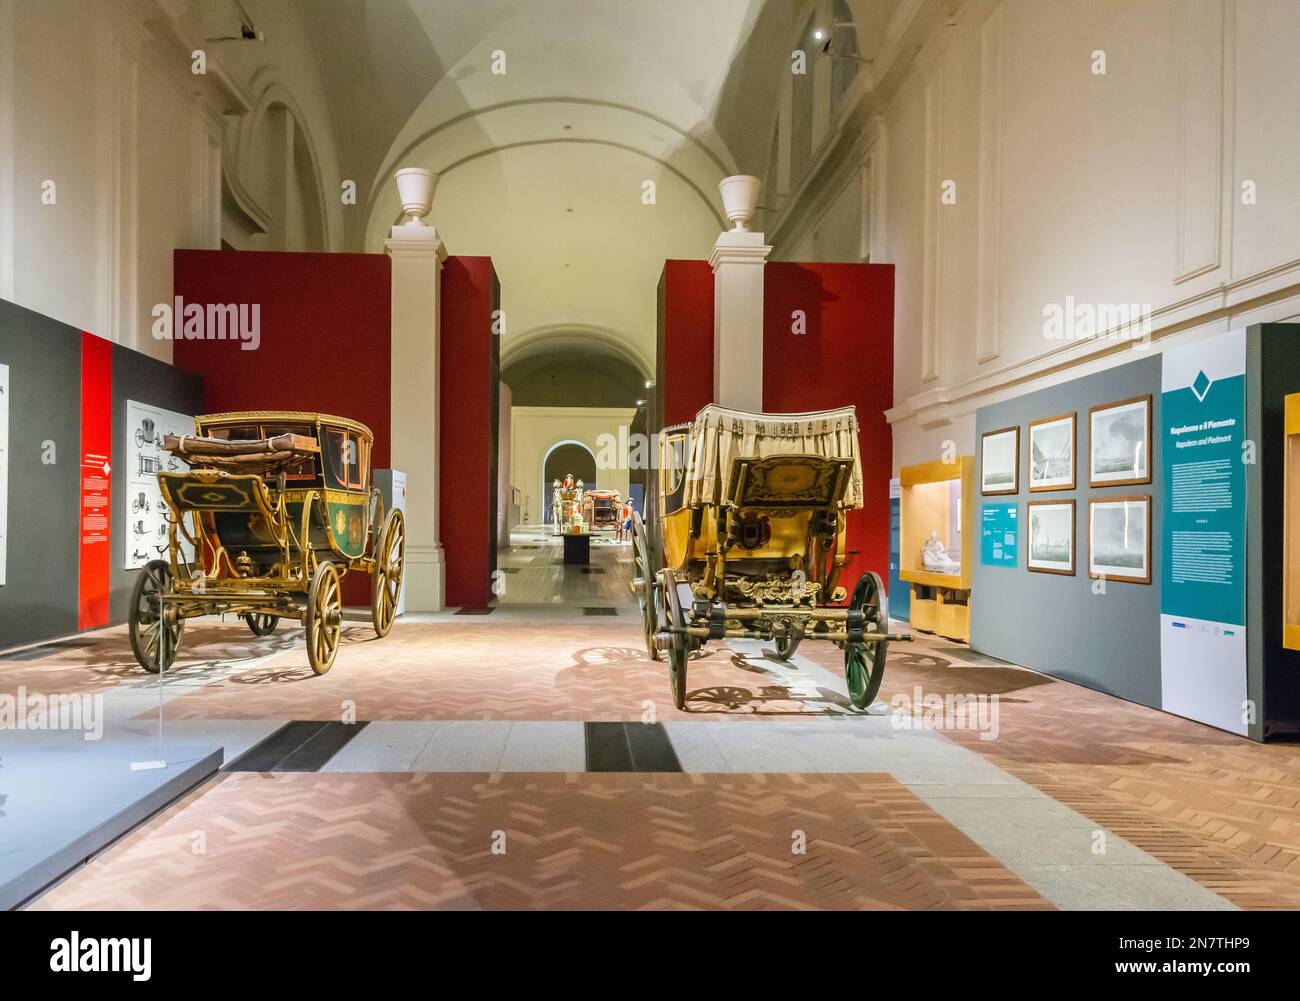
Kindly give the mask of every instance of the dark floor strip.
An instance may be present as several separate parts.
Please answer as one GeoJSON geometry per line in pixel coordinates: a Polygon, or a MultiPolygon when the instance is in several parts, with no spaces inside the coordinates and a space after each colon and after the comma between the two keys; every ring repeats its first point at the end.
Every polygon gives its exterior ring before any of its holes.
{"type": "Polygon", "coordinates": [[[494,605],[487,607],[466,607],[458,609],[454,614],[457,615],[487,615],[496,609],[494,605]]]}
{"type": "Polygon", "coordinates": [[[587,772],[682,772],[681,767],[663,724],[619,723],[584,723],[587,772]]]}
{"type": "Polygon", "coordinates": [[[317,771],[368,724],[364,721],[348,725],[339,721],[292,721],[273,732],[226,767],[224,771],[259,772],[317,771]]]}
{"type": "Polygon", "coordinates": [[[584,724],[587,772],[630,772],[634,770],[632,754],[623,723],[609,722],[588,722],[584,724]]]}
{"type": "Polygon", "coordinates": [[[681,772],[682,768],[673,748],[667,732],[662,724],[625,723],[628,742],[632,755],[634,770],[638,772],[681,772]]]}
{"type": "Polygon", "coordinates": [[[582,606],[582,613],[587,616],[615,616],[618,614],[617,609],[609,607],[600,607],[582,606]]]}

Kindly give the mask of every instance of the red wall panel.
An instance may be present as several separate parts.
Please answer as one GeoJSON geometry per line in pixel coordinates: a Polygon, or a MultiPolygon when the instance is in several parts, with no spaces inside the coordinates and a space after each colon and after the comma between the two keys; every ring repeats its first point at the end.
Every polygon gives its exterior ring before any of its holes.
{"type": "Polygon", "coordinates": [[[652,431],[691,420],[701,408],[714,401],[714,285],[712,269],[707,261],[691,260],[666,260],[661,277],[660,290],[656,393],[658,424],[652,431]]]}
{"type": "MultiPolygon", "coordinates": [[[[174,294],[185,302],[260,305],[260,342],[256,350],[243,350],[238,340],[183,340],[181,316],[175,317],[174,365],[203,377],[203,412],[261,409],[318,411],[359,420],[375,433],[372,468],[387,468],[391,461],[391,388],[390,384],[391,268],[387,255],[179,250],[174,252],[174,294]]],[[[350,604],[369,604],[369,580],[361,575],[345,581],[344,598],[350,604]]]]}
{"type": "Polygon", "coordinates": [[[887,580],[889,512],[888,485],[892,468],[892,433],[883,412],[893,404],[893,323],[894,265],[770,262],[765,266],[763,410],[774,413],[811,411],[854,405],[857,411],[864,482],[864,509],[850,513],[847,544],[856,554],[841,575],[840,582],[850,589],[864,570],[874,570],[887,580]],[[806,333],[794,334],[792,314],[801,309],[806,319],[806,333]]]}
{"type": "Polygon", "coordinates": [[[441,296],[440,397],[440,534],[445,556],[446,605],[476,608],[486,607],[492,599],[492,574],[496,566],[496,482],[499,364],[499,338],[493,331],[493,312],[499,305],[499,287],[490,257],[451,256],[443,264],[441,296]]]}
{"type": "Polygon", "coordinates": [[[111,467],[113,427],[112,410],[112,343],[83,331],[81,342],[81,444],[80,467],[78,630],[95,629],[109,624],[110,603],[111,467]]]}

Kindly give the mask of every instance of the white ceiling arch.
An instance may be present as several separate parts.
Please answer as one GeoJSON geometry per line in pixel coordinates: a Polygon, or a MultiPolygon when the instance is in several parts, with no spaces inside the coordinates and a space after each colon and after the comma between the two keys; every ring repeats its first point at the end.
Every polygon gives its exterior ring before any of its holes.
{"type": "Polygon", "coordinates": [[[607,0],[482,0],[472,5],[444,0],[404,0],[424,29],[431,55],[442,71],[382,156],[367,195],[365,248],[377,251],[401,213],[391,173],[404,166],[426,167],[440,176],[430,221],[438,227],[450,253],[492,256],[500,279],[506,322],[502,356],[553,338],[598,337],[617,344],[648,379],[653,368],[657,283],[665,259],[706,257],[724,223],[717,183],[741,168],[714,123],[721,105],[731,100],[735,67],[767,0],[607,0]]]}

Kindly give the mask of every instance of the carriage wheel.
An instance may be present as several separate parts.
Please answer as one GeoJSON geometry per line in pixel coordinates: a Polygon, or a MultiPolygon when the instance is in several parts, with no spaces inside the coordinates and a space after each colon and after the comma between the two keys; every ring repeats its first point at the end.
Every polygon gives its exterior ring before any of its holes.
{"type": "Polygon", "coordinates": [[[168,669],[174,661],[184,629],[184,620],[178,617],[169,625],[164,628],[162,621],[160,596],[170,594],[173,589],[172,571],[168,562],[154,559],[145,565],[135,583],[129,607],[128,631],[132,650],[139,664],[149,673],[158,673],[160,668],[159,644],[162,639],[162,669],[168,669]]]}
{"type": "MultiPolygon", "coordinates": [[[[855,708],[865,709],[873,702],[882,682],[888,643],[882,640],[877,642],[845,644],[845,675],[851,701],[855,708]]],[[[874,572],[866,572],[860,577],[853,592],[849,608],[865,611],[867,624],[876,623],[881,630],[888,630],[888,616],[883,584],[879,575],[874,572]]]]}
{"type": "Polygon", "coordinates": [[[280,618],[274,615],[250,613],[242,616],[244,620],[254,635],[260,637],[268,636],[276,630],[280,618]]]}
{"type": "Polygon", "coordinates": [[[637,597],[642,613],[645,638],[648,655],[654,661],[662,660],[662,655],[657,646],[655,638],[659,630],[659,619],[654,590],[654,580],[651,568],[650,552],[644,522],[639,513],[634,510],[632,515],[633,531],[634,573],[641,583],[637,589],[637,597]]]}
{"type": "MultiPolygon", "coordinates": [[[[677,633],[669,633],[668,658],[670,681],[675,706],[679,709],[685,709],[689,654],[692,646],[687,636],[677,633]]],[[[663,620],[668,627],[685,628],[687,621],[677,588],[677,584],[670,570],[660,570],[656,592],[659,596],[663,620]]]]}
{"type": "Polygon", "coordinates": [[[404,567],[405,538],[404,517],[401,511],[395,508],[388,513],[376,549],[376,561],[372,579],[372,624],[378,636],[386,636],[392,627],[396,614],[402,583],[404,567]]]}
{"type": "Polygon", "coordinates": [[[331,668],[338,648],[341,631],[342,610],[340,582],[337,570],[331,561],[320,561],[309,590],[306,617],[306,638],[308,658],[313,671],[318,675],[326,674],[331,668]]]}

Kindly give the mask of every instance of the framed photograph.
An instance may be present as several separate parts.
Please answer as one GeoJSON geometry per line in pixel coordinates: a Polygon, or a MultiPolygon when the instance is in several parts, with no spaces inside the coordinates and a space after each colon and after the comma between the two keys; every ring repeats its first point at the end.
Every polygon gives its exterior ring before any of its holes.
{"type": "Polygon", "coordinates": [[[1152,478],[1151,463],[1151,420],[1152,398],[1150,394],[1094,407],[1090,411],[1089,455],[1090,459],[1089,483],[1092,487],[1151,483],[1152,478]]]}
{"type": "Polygon", "coordinates": [[[1149,585],[1151,581],[1151,504],[1149,495],[1089,499],[1088,556],[1090,577],[1149,585]]]}
{"type": "Polygon", "coordinates": [[[1075,500],[1059,501],[1028,501],[1027,506],[1028,528],[1028,554],[1026,563],[1028,571],[1069,575],[1075,575],[1075,500]]]}
{"type": "Polygon", "coordinates": [[[1075,456],[1076,414],[1070,413],[1029,423],[1029,488],[1031,492],[1040,491],[1071,490],[1075,489],[1075,456]]]}
{"type": "Polygon", "coordinates": [[[1019,426],[984,432],[981,438],[981,491],[983,495],[1014,494],[1019,492],[1018,469],[1019,447],[1019,426]]]}

